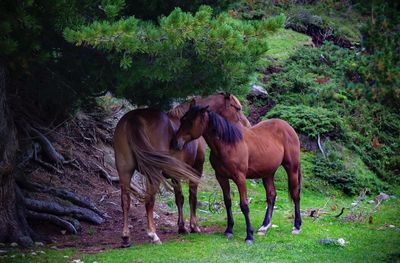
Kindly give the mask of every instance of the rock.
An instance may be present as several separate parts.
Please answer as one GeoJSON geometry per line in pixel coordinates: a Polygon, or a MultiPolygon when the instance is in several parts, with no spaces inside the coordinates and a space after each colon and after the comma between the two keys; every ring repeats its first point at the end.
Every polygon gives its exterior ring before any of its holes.
{"type": "Polygon", "coordinates": [[[376,202],[374,200],[370,200],[369,199],[368,204],[374,204],[376,202]]]}
{"type": "Polygon", "coordinates": [[[36,252],[32,252],[31,254],[32,256],[36,256],[38,254],[36,252]]]}
{"type": "Polygon", "coordinates": [[[0,243],[0,247],[4,247],[6,245],[4,243],[0,243]]]}
{"type": "Polygon", "coordinates": [[[66,230],[61,230],[61,234],[64,235],[66,234],[66,230]]]}
{"type": "Polygon", "coordinates": [[[258,98],[267,98],[268,96],[268,92],[261,86],[254,84],[253,84],[250,89],[249,95],[258,98]]]}
{"type": "Polygon", "coordinates": [[[381,192],[375,199],[375,201],[379,202],[390,199],[390,196],[386,194],[381,192]]]}
{"type": "Polygon", "coordinates": [[[0,255],[6,255],[8,251],[4,250],[0,250],[0,255]]]}
{"type": "Polygon", "coordinates": [[[326,238],[328,239],[323,239],[319,240],[319,243],[322,244],[331,244],[335,243],[335,240],[330,238],[326,238]]]}
{"type": "Polygon", "coordinates": [[[389,228],[395,228],[395,226],[393,225],[388,225],[389,228]]]}
{"type": "Polygon", "coordinates": [[[273,224],[270,226],[273,228],[278,228],[280,226],[273,224]]]}
{"type": "Polygon", "coordinates": [[[155,212],[153,212],[153,218],[157,220],[161,217],[155,212]]]}
{"type": "Polygon", "coordinates": [[[44,246],[44,243],[42,242],[35,242],[35,246],[44,246]]]}
{"type": "Polygon", "coordinates": [[[12,247],[17,247],[19,245],[15,242],[14,242],[9,245],[12,247]]]}

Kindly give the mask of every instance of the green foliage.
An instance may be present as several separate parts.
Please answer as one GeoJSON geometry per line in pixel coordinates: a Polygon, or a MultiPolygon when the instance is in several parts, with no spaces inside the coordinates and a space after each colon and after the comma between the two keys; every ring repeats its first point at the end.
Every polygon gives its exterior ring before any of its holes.
{"type": "Polygon", "coordinates": [[[260,0],[253,0],[251,1],[243,0],[235,2],[230,5],[230,12],[239,18],[248,20],[259,19],[282,13],[286,13],[287,19],[285,22],[286,26],[294,29],[299,32],[305,32],[310,28],[314,27],[325,31],[334,37],[348,39],[352,42],[361,42],[361,35],[358,28],[363,21],[361,15],[353,7],[352,1],[336,1],[330,0],[308,1],[292,1],[260,0]]]}
{"type": "Polygon", "coordinates": [[[101,16],[97,1],[88,0],[80,1],[37,1],[26,0],[22,1],[0,1],[0,60],[7,69],[7,90],[15,99],[16,104],[21,105],[21,101],[27,106],[32,105],[40,116],[53,119],[64,117],[77,108],[83,103],[88,104],[91,95],[101,92],[111,83],[109,77],[103,75],[102,72],[111,72],[106,61],[95,52],[86,48],[76,48],[65,41],[62,36],[62,29],[67,26],[74,27],[84,22],[86,17],[95,18],[101,16]]]}
{"type": "Polygon", "coordinates": [[[277,117],[287,119],[299,132],[314,138],[319,132],[322,137],[327,136],[337,140],[360,157],[367,167],[382,179],[392,183],[398,182],[399,167],[400,137],[400,118],[395,109],[379,103],[368,101],[357,88],[368,89],[368,86],[362,84],[362,79],[356,70],[359,66],[364,55],[327,43],[318,49],[307,47],[301,48],[287,59],[282,71],[269,76],[269,81],[265,84],[266,88],[272,99],[276,101],[278,106],[269,113],[267,117],[277,117]],[[324,134],[318,126],[324,124],[324,134]],[[328,129],[329,125],[333,125],[336,129],[328,129]],[[353,84],[358,78],[358,87],[353,84]]]}
{"type": "Polygon", "coordinates": [[[284,16],[275,17],[257,22],[236,20],[225,13],[213,17],[211,8],[203,5],[194,15],[184,12],[177,7],[169,16],[161,17],[158,26],[152,23],[139,20],[133,17],[122,19],[112,23],[106,21],[96,22],[88,26],[82,26],[77,30],[65,29],[65,37],[68,41],[77,45],[90,45],[100,50],[111,53],[111,60],[115,62],[119,60],[121,67],[125,69],[118,73],[116,86],[117,94],[131,99],[139,104],[158,104],[173,98],[183,98],[189,95],[210,93],[216,90],[225,90],[237,93],[244,93],[250,75],[254,73],[257,62],[267,49],[267,33],[283,26],[284,16]]]}
{"type": "Polygon", "coordinates": [[[301,105],[291,106],[280,104],[275,107],[267,113],[266,118],[279,118],[287,121],[295,128],[297,132],[308,135],[313,138],[317,138],[318,135],[322,135],[336,137],[340,137],[343,129],[343,125],[342,121],[337,113],[333,111],[324,108],[318,107],[310,107],[305,105],[301,105]]]}
{"type": "Polygon", "coordinates": [[[360,88],[366,97],[373,101],[381,101],[399,112],[400,104],[400,61],[399,57],[400,37],[398,30],[400,26],[399,3],[395,1],[373,1],[367,5],[369,12],[369,18],[362,29],[363,39],[363,45],[366,49],[369,55],[363,56],[358,70],[363,77],[365,86],[360,88]]]}
{"type": "Polygon", "coordinates": [[[363,189],[368,189],[369,193],[377,193],[386,189],[386,185],[380,180],[369,170],[358,156],[347,149],[335,143],[329,141],[324,144],[326,155],[325,159],[322,154],[316,154],[314,157],[314,167],[313,172],[316,176],[325,180],[348,195],[354,195],[359,193],[363,189]]]}

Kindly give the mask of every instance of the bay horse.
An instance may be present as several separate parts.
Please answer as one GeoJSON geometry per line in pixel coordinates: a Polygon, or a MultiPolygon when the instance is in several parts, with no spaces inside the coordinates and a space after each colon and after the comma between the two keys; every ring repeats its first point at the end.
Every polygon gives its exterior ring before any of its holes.
{"type": "MultiPolygon", "coordinates": [[[[201,232],[196,222],[197,188],[199,180],[193,173],[189,167],[194,169],[201,176],[203,169],[205,150],[205,140],[201,138],[185,146],[182,151],[170,150],[171,140],[180,123],[180,118],[189,108],[189,103],[183,103],[167,113],[154,109],[135,109],[125,114],[119,121],[115,129],[113,140],[116,166],[119,176],[121,191],[121,203],[123,214],[122,247],[130,246],[129,239],[128,217],[130,205],[130,193],[145,202],[148,229],[147,233],[153,243],[162,243],[156,233],[156,227],[153,217],[153,211],[156,193],[161,185],[172,186],[175,194],[175,201],[178,208],[178,233],[187,233],[183,217],[182,208],[184,200],[180,183],[180,179],[189,180],[190,226],[191,232],[201,232]],[[145,180],[144,187],[136,186],[131,183],[132,176],[135,170],[141,174],[145,180]],[[171,183],[167,178],[172,179],[171,183]]],[[[216,94],[205,97],[197,97],[192,100],[201,105],[210,105],[211,109],[221,114],[232,122],[239,122],[246,126],[251,125],[243,114],[241,104],[235,96],[228,94],[216,94]]]]}
{"type": "Polygon", "coordinates": [[[180,149],[190,141],[203,136],[211,150],[210,161],[222,190],[227,213],[227,227],[224,234],[230,239],[233,235],[232,231],[234,223],[232,215],[229,179],[233,180],[238,188],[240,196],[240,207],[245,218],[247,235],[245,241],[249,244],[253,243],[253,231],[249,216],[246,183],[246,178],[261,178],[266,191],[267,207],[263,223],[258,231],[258,235],[264,235],[270,226],[276,195],[274,183],[274,174],[281,164],[287,172],[290,195],[294,202],[295,214],[293,234],[299,234],[301,225],[300,204],[301,175],[300,166],[300,145],[298,136],[292,127],[285,121],[278,119],[265,120],[250,128],[231,123],[217,113],[208,110],[208,106],[204,107],[192,105],[190,109],[181,119],[181,125],[176,134],[174,140],[176,149],[180,149]]]}

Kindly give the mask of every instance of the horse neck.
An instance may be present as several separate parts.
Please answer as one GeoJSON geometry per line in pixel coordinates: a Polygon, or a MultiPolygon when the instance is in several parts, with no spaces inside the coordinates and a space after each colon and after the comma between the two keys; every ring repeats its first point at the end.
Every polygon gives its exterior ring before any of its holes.
{"type": "Polygon", "coordinates": [[[203,132],[202,135],[206,142],[209,147],[210,147],[211,151],[212,152],[216,153],[220,147],[222,143],[222,142],[213,132],[214,127],[211,125],[209,120],[208,120],[205,127],[203,132]]]}

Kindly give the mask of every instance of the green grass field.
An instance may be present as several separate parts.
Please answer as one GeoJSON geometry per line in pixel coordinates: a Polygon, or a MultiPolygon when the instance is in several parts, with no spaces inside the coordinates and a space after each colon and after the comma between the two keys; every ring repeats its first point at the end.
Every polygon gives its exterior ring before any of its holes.
{"type": "MultiPolygon", "coordinates": [[[[278,191],[278,196],[272,222],[279,227],[269,229],[265,236],[255,236],[255,244],[250,246],[245,244],[245,225],[243,216],[240,211],[236,186],[232,184],[233,196],[233,210],[235,223],[233,240],[227,240],[222,233],[203,234],[177,235],[175,239],[165,242],[160,246],[151,244],[135,245],[127,249],[114,249],[96,254],[85,254],[73,249],[57,250],[48,249],[44,250],[45,254],[31,255],[29,251],[15,251],[12,258],[3,258],[1,262],[70,262],[74,259],[79,259],[85,262],[214,262],[365,262],[398,262],[400,255],[400,189],[393,190],[394,197],[383,202],[373,217],[373,223],[346,222],[341,218],[334,217],[342,207],[350,207],[357,197],[352,198],[341,195],[338,191],[328,188],[318,192],[307,187],[303,187],[301,206],[303,217],[303,222],[301,234],[296,236],[291,235],[293,207],[287,195],[287,180],[285,174],[281,168],[276,175],[276,184],[278,191]],[[320,244],[318,240],[327,238],[343,238],[346,242],[344,247],[334,244],[320,244]],[[315,219],[308,216],[310,209],[324,208],[327,213],[315,219]],[[337,211],[332,211],[333,202],[331,198],[333,194],[336,198],[337,211]]],[[[255,232],[262,222],[265,210],[265,193],[261,183],[248,181],[249,196],[251,200],[250,215],[255,232]]],[[[218,186],[209,166],[206,166],[206,174],[199,192],[199,200],[205,202],[209,200],[210,194],[215,192],[216,200],[220,201],[222,197],[218,186]]],[[[211,213],[206,209],[199,209],[198,214],[199,221],[201,226],[219,226],[223,230],[225,226],[226,215],[224,210],[219,213],[211,213]]],[[[303,154],[303,163],[306,168],[304,181],[305,185],[312,185],[312,179],[307,174],[308,154],[303,154]]],[[[364,201],[362,207],[366,211],[370,211],[374,205],[366,202],[375,198],[371,196],[364,201]]],[[[175,209],[171,196],[160,198],[171,206],[171,211],[175,209]]],[[[186,219],[188,216],[187,201],[185,207],[186,219]]],[[[345,210],[344,216],[348,214],[349,210],[345,210]]],[[[188,187],[183,187],[186,194],[188,187]]]]}

